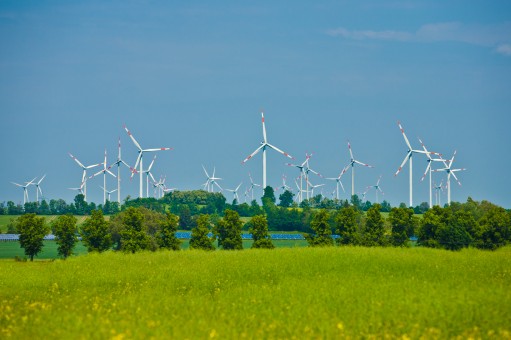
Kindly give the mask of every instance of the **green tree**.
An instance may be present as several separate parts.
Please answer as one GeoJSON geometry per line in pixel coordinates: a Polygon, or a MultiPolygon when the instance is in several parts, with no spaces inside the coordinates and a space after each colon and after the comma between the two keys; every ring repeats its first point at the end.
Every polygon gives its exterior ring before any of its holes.
{"type": "Polygon", "coordinates": [[[181,205],[179,211],[179,227],[182,229],[186,230],[190,230],[192,225],[192,217],[190,208],[186,205],[181,205]]]}
{"type": "Polygon", "coordinates": [[[29,256],[30,262],[42,250],[44,237],[50,232],[50,228],[45,223],[44,217],[38,217],[33,213],[31,214],[26,214],[19,217],[16,221],[16,227],[19,234],[19,242],[21,247],[24,248],[25,255],[29,256]]]}
{"type": "Polygon", "coordinates": [[[340,236],[337,240],[338,245],[355,245],[360,243],[360,239],[358,229],[360,214],[353,206],[342,207],[336,214],[335,219],[336,229],[336,233],[340,236]]]}
{"type": "Polygon", "coordinates": [[[58,254],[65,259],[72,255],[72,251],[78,240],[76,233],[77,233],[77,220],[71,213],[66,215],[62,215],[56,218],[52,224],[53,233],[56,237],[56,242],[58,246],[58,254]]]}
{"type": "Polygon", "coordinates": [[[279,206],[284,207],[286,208],[291,206],[293,202],[293,200],[294,194],[288,190],[285,190],[280,196],[279,194],[279,199],[280,201],[279,206]]]}
{"type": "Polygon", "coordinates": [[[166,218],[162,224],[160,230],[158,234],[157,241],[160,248],[164,248],[172,250],[181,250],[181,242],[176,236],[177,229],[178,225],[178,217],[170,212],[166,212],[166,218]]]}
{"type": "Polygon", "coordinates": [[[480,237],[476,245],[478,248],[494,250],[508,243],[510,239],[511,223],[510,214],[506,213],[505,209],[495,206],[491,206],[486,212],[479,221],[479,224],[481,228],[480,237]]]}
{"type": "Polygon", "coordinates": [[[333,246],[334,242],[332,236],[331,228],[329,222],[330,217],[326,209],[321,209],[313,215],[311,223],[311,228],[315,234],[311,235],[304,235],[309,245],[313,247],[320,246],[333,246]]]}
{"type": "Polygon", "coordinates": [[[122,222],[123,228],[120,233],[121,239],[121,251],[134,253],[141,250],[151,249],[151,241],[145,231],[143,226],[144,216],[142,212],[138,209],[133,207],[130,207],[124,211],[122,222]]]}
{"type": "Polygon", "coordinates": [[[215,246],[213,245],[214,239],[208,236],[210,223],[210,219],[209,215],[201,214],[197,219],[197,226],[192,229],[191,237],[190,242],[190,248],[195,249],[207,250],[210,251],[215,250],[215,246]]]}
{"type": "Polygon", "coordinates": [[[266,186],[268,187],[264,188],[264,195],[263,193],[262,202],[264,206],[266,201],[267,204],[268,203],[272,203],[274,206],[276,202],[274,191],[274,189],[270,186],[266,186]]]}
{"type": "Polygon", "coordinates": [[[425,212],[421,221],[420,227],[418,231],[418,238],[417,245],[435,248],[440,248],[441,246],[439,239],[440,230],[446,228],[450,220],[451,216],[451,210],[448,208],[442,208],[438,206],[434,206],[426,212],[425,212]]]}
{"type": "Polygon", "coordinates": [[[375,204],[366,212],[366,220],[363,239],[363,244],[366,246],[384,246],[388,243],[385,237],[385,229],[384,225],[385,221],[380,212],[381,207],[379,204],[375,204]]]}
{"type": "Polygon", "coordinates": [[[38,214],[43,215],[49,215],[51,214],[49,205],[47,201],[43,199],[41,202],[41,203],[38,208],[38,214]]]}
{"type": "Polygon", "coordinates": [[[242,224],[238,213],[230,209],[226,209],[224,213],[224,217],[217,222],[213,229],[214,234],[218,239],[218,245],[225,250],[241,250],[243,249],[241,236],[242,224]]]}
{"type": "Polygon", "coordinates": [[[110,249],[112,245],[112,241],[111,234],[109,230],[108,222],[104,218],[103,214],[101,210],[93,210],[90,217],[86,219],[81,228],[80,233],[82,241],[87,248],[89,252],[95,251],[100,252],[110,249]]]}
{"type": "Polygon", "coordinates": [[[361,199],[356,194],[351,196],[351,200],[350,201],[353,206],[358,210],[362,210],[362,206],[363,206],[361,199]]]}
{"type": "Polygon", "coordinates": [[[408,230],[413,227],[416,222],[414,218],[414,213],[413,209],[409,208],[398,208],[391,208],[388,218],[391,228],[391,244],[396,247],[407,246],[409,238],[408,234],[408,230]]]}
{"type": "Polygon", "coordinates": [[[85,200],[85,196],[82,194],[77,194],[74,199],[75,211],[77,215],[84,215],[87,211],[87,207],[88,205],[86,201],[85,200]]]}
{"type": "Polygon", "coordinates": [[[469,233],[461,226],[456,224],[455,225],[449,224],[442,227],[438,230],[438,240],[442,247],[446,249],[455,251],[469,246],[472,241],[469,233]]]}
{"type": "Polygon", "coordinates": [[[254,241],[251,248],[263,248],[272,249],[275,247],[272,242],[270,236],[268,232],[268,223],[266,217],[263,215],[257,215],[252,217],[250,221],[251,226],[249,231],[252,235],[254,241]]]}

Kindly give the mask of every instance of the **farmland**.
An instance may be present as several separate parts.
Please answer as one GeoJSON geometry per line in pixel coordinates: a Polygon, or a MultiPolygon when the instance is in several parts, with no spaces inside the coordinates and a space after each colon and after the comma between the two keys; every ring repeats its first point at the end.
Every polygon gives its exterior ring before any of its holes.
{"type": "Polygon", "coordinates": [[[74,257],[67,260],[26,262],[0,261],[0,337],[25,338],[146,338],[150,337],[165,338],[273,338],[406,337],[447,338],[456,337],[511,338],[511,312],[511,248],[507,247],[491,252],[468,249],[458,252],[418,248],[380,248],[337,247],[333,248],[307,248],[208,252],[192,251],[126,254],[111,252],[74,257]]]}

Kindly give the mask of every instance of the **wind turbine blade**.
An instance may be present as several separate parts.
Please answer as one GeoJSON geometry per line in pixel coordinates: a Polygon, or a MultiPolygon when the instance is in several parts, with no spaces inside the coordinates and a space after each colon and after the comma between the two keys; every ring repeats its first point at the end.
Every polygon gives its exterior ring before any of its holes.
{"type": "Polygon", "coordinates": [[[460,187],[461,185],[461,183],[458,179],[454,172],[451,171],[450,174],[454,177],[457,182],[460,187]]]}
{"type": "Polygon", "coordinates": [[[43,181],[46,175],[47,174],[44,174],[41,179],[37,182],[38,185],[43,181]]]}
{"type": "Polygon", "coordinates": [[[293,157],[287,153],[274,146],[270,144],[267,144],[268,146],[278,152],[291,159],[294,159],[294,157],[293,157]]]}
{"type": "Polygon", "coordinates": [[[107,169],[108,170],[104,170],[114,177],[117,177],[114,173],[107,169]]]}
{"type": "Polygon", "coordinates": [[[409,150],[413,150],[412,149],[411,145],[404,131],[403,127],[402,127],[400,122],[398,120],[398,124],[400,131],[401,129],[402,134],[409,149],[409,150]]]}
{"type": "Polygon", "coordinates": [[[157,183],[153,176],[151,172],[148,172],[149,175],[154,183],[157,183]]]}
{"type": "Polygon", "coordinates": [[[126,126],[127,125],[124,125],[124,129],[125,129],[128,135],[131,139],[135,145],[139,150],[140,151],[142,151],[142,149],[140,145],[136,140],[132,134],[131,133],[126,126]]]}
{"type": "Polygon", "coordinates": [[[378,186],[382,177],[382,175],[380,175],[379,179],[377,181],[376,186],[378,186]]]}
{"type": "Polygon", "coordinates": [[[400,166],[396,172],[394,176],[397,176],[404,166],[408,160],[411,154],[411,151],[408,151],[407,154],[404,159],[400,166]]]}
{"type": "Polygon", "coordinates": [[[154,163],[156,158],[157,158],[157,155],[154,155],[153,159],[148,168],[147,171],[150,171],[154,163]]]}
{"type": "Polygon", "coordinates": [[[13,182],[10,182],[13,184],[20,187],[23,187],[23,185],[13,182]]]}
{"type": "Polygon", "coordinates": [[[100,163],[91,165],[85,167],[85,169],[89,169],[97,167],[102,165],[105,163],[100,163]]]}
{"type": "Polygon", "coordinates": [[[367,167],[374,168],[374,166],[367,164],[361,162],[356,160],[353,160],[354,162],[360,165],[367,167]]]}
{"type": "Polygon", "coordinates": [[[263,137],[263,140],[266,145],[267,142],[267,138],[265,126],[264,112],[261,112],[262,120],[263,137]]]}
{"type": "Polygon", "coordinates": [[[426,169],[420,181],[422,182],[425,178],[427,174],[431,167],[431,162],[428,162],[427,168],[426,169]]]}
{"type": "Polygon", "coordinates": [[[202,167],[207,178],[209,179],[210,177],[205,168],[203,164],[202,167]]]}
{"type": "Polygon", "coordinates": [[[350,155],[352,161],[354,158],[351,147],[350,141],[348,140],[347,142],[350,155]]]}
{"type": "Polygon", "coordinates": [[[341,186],[341,187],[343,191],[344,193],[345,191],[345,189],[342,182],[341,183],[340,178],[338,181],[341,186]]]}
{"type": "Polygon", "coordinates": [[[214,183],[219,189],[223,191],[223,188],[215,181],[214,183]]]}
{"type": "Polygon", "coordinates": [[[132,179],[135,173],[137,173],[139,172],[135,169],[137,168],[143,153],[141,152],[140,151],[136,161],[135,166],[131,169],[132,175],[131,173],[130,179],[132,179]]]}
{"type": "Polygon", "coordinates": [[[266,144],[263,144],[260,146],[251,154],[245,159],[242,162],[242,164],[246,163],[246,162],[260,151],[266,144]]]}
{"type": "Polygon", "coordinates": [[[85,168],[85,166],[74,156],[70,153],[69,154],[70,156],[80,167],[85,168]]]}
{"type": "Polygon", "coordinates": [[[151,152],[162,151],[173,150],[173,148],[165,147],[161,147],[163,148],[157,148],[147,149],[141,150],[144,152],[151,152]]]}

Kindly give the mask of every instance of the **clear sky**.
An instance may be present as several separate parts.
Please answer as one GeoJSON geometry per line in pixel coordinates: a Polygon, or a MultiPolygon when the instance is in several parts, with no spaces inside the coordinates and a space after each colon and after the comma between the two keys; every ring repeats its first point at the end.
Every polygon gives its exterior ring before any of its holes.
{"type": "MultiPolygon", "coordinates": [[[[81,170],[66,153],[71,152],[86,165],[102,162],[105,147],[111,163],[116,156],[117,137],[121,137],[124,159],[133,165],[137,152],[122,127],[125,123],[144,148],[173,147],[173,151],[160,152],[153,168],[154,176],[167,175],[167,185],[183,190],[198,189],[205,180],[201,163],[211,170],[215,166],[220,185],[231,189],[241,182],[248,186],[248,171],[261,184],[262,175],[260,154],[241,166],[241,161],[257,147],[262,139],[260,110],[264,108],[269,142],[294,156],[301,163],[307,152],[314,152],[310,167],[329,177],[335,177],[350,160],[346,142],[350,139],[356,159],[374,165],[375,169],[357,168],[355,188],[359,193],[383,175],[380,185],[393,206],[408,201],[408,166],[395,178],[394,174],[408,150],[396,123],[400,120],[414,148],[421,147],[416,137],[421,137],[430,150],[440,152],[449,157],[457,150],[454,166],[469,169],[458,176],[463,186],[452,185],[452,200],[465,201],[469,196],[511,208],[511,158],[511,1],[380,0],[350,1],[0,1],[0,143],[3,151],[0,160],[0,201],[23,202],[22,190],[9,182],[24,182],[47,173],[42,185],[45,197],[72,200],[76,193],[65,188],[80,185],[81,170]]],[[[270,150],[268,154],[268,185],[278,186],[283,173],[291,184],[298,171],[283,164],[288,160],[270,150]]],[[[418,182],[427,165],[424,157],[414,157],[414,205],[428,200],[428,184],[418,182]]],[[[96,178],[88,183],[89,200],[102,202],[102,179],[96,178]]],[[[123,180],[122,197],[138,195],[138,181],[123,180]]],[[[324,194],[330,195],[335,183],[312,177],[313,184],[326,183],[324,194]]],[[[349,174],[343,177],[347,198],[351,187],[349,174]]],[[[108,189],[116,188],[115,179],[108,177],[108,189]]],[[[437,172],[433,179],[439,183],[445,176],[437,172]]],[[[374,191],[366,197],[374,202],[374,191]]],[[[33,187],[29,198],[36,198],[33,187]]]]}

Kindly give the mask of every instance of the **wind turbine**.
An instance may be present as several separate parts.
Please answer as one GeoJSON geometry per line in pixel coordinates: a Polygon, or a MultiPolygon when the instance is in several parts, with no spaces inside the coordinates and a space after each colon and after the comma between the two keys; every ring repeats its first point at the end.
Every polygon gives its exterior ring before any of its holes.
{"type": "Polygon", "coordinates": [[[384,195],[384,193],[379,185],[380,181],[382,177],[382,175],[381,174],[377,181],[376,185],[369,186],[367,187],[365,192],[364,193],[364,197],[365,199],[365,195],[369,189],[373,188],[375,189],[376,199],[376,203],[379,203],[378,196],[378,192],[381,192],[382,195],[384,195]]]}
{"type": "Polygon", "coordinates": [[[350,161],[348,165],[344,168],[339,177],[340,178],[351,166],[352,180],[352,192],[351,196],[355,196],[355,167],[354,169],[355,164],[371,168],[374,168],[374,166],[360,162],[354,158],[353,153],[351,147],[350,141],[348,139],[348,147],[350,155],[350,161]]]}
{"type": "Polygon", "coordinates": [[[36,177],[29,182],[25,182],[25,185],[17,184],[19,183],[11,182],[11,183],[19,187],[23,188],[24,197],[24,201],[23,202],[25,206],[25,203],[29,202],[28,189],[27,191],[28,186],[32,185],[34,181],[35,181],[37,177],[36,177]]]}
{"type": "Polygon", "coordinates": [[[420,138],[419,137],[419,142],[420,142],[423,148],[428,159],[427,160],[427,166],[425,171],[420,181],[422,182],[429,171],[429,206],[432,207],[432,173],[431,175],[432,169],[432,162],[445,162],[445,160],[441,158],[441,154],[434,152],[429,152],[420,138]],[[440,158],[432,158],[431,155],[433,154],[439,156],[440,158]]]}
{"type": "Polygon", "coordinates": [[[398,120],[398,125],[400,129],[406,144],[408,148],[407,153],[404,159],[394,176],[397,176],[400,172],[408,160],[409,162],[409,185],[410,189],[409,194],[409,206],[413,208],[413,185],[412,180],[413,176],[412,167],[412,157],[414,153],[418,153],[425,154],[426,152],[422,150],[414,150],[411,146],[409,141],[404,131],[404,130],[399,121],[398,120]]]}
{"type": "Polygon", "coordinates": [[[235,189],[225,189],[225,190],[233,193],[233,200],[234,202],[234,198],[239,204],[240,201],[239,200],[238,191],[242,184],[241,182],[235,189]]]}
{"type": "Polygon", "coordinates": [[[326,184],[321,184],[313,185],[307,178],[307,182],[311,189],[312,195],[313,198],[314,196],[314,189],[320,187],[324,186],[326,184]]]}
{"type": "Polygon", "coordinates": [[[259,184],[254,183],[254,182],[251,176],[250,172],[248,173],[249,175],[250,181],[251,183],[249,188],[248,189],[248,193],[252,192],[252,200],[254,200],[254,188],[257,187],[261,187],[261,185],[259,184]]]}
{"type": "Polygon", "coordinates": [[[106,190],[107,189],[102,186],[99,187],[102,188],[108,195],[108,201],[111,201],[111,194],[118,190],[119,189],[115,189],[110,191],[106,190]]]}
{"type": "Polygon", "coordinates": [[[435,172],[445,171],[447,174],[447,186],[448,202],[447,202],[450,206],[451,200],[451,193],[450,176],[452,175],[461,187],[461,183],[458,179],[455,174],[455,172],[467,170],[465,168],[453,169],[452,168],[452,164],[453,164],[456,153],[456,151],[454,151],[454,153],[450,161],[444,162],[445,168],[432,170],[435,172]]]}
{"type": "Polygon", "coordinates": [[[244,160],[243,159],[242,164],[244,164],[255,155],[260,151],[262,150],[263,154],[262,156],[263,162],[263,190],[264,188],[265,190],[267,181],[266,180],[266,149],[269,148],[274,150],[291,159],[295,159],[292,156],[269,143],[268,144],[265,126],[264,112],[261,112],[262,118],[263,140],[258,148],[244,160]]]}
{"type": "MultiPolygon", "coordinates": [[[[140,182],[139,197],[143,199],[143,154],[146,152],[151,152],[171,150],[174,148],[163,147],[159,148],[147,149],[143,149],[131,133],[127,128],[124,124],[124,128],[138,150],[139,155],[138,155],[134,168],[135,170],[139,164],[139,168],[138,172],[140,176],[140,182]]],[[[132,173],[131,178],[132,178],[135,172],[132,171],[132,173]]]]}
{"type": "Polygon", "coordinates": [[[276,190],[277,192],[280,188],[283,192],[287,190],[289,191],[292,191],[291,187],[290,187],[286,184],[286,180],[287,178],[283,173],[282,178],[282,185],[277,188],[276,190]]]}
{"type": "Polygon", "coordinates": [[[43,196],[42,190],[40,186],[41,183],[44,179],[46,175],[47,174],[43,175],[41,179],[35,183],[34,184],[36,187],[36,202],[39,202],[39,192],[41,195],[42,198],[43,196]]]}
{"type": "Polygon", "coordinates": [[[83,171],[82,175],[82,179],[81,183],[83,184],[83,189],[84,201],[88,200],[87,199],[87,182],[86,184],[87,176],[87,170],[93,168],[97,167],[102,165],[102,163],[95,164],[87,166],[85,166],[74,156],[70,153],[69,152],[70,157],[81,167],[83,171]]]}
{"type": "Polygon", "coordinates": [[[146,175],[146,197],[149,197],[149,177],[151,177],[152,181],[155,182],[156,182],[151,172],[152,167],[157,157],[157,155],[154,155],[153,159],[150,164],[149,166],[144,172],[146,175]]]}
{"type": "Polygon", "coordinates": [[[336,199],[339,200],[339,185],[340,185],[344,193],[345,191],[343,184],[341,180],[341,178],[344,173],[342,170],[340,174],[338,177],[334,178],[325,178],[328,180],[332,180],[336,181],[336,187],[335,191],[336,195],[336,199]]]}
{"type": "Polygon", "coordinates": [[[441,195],[440,191],[443,191],[443,179],[440,183],[440,185],[436,185],[436,182],[434,185],[433,189],[435,189],[435,202],[437,206],[441,206],[441,195]]]}
{"type": "Polygon", "coordinates": [[[309,172],[311,172],[316,175],[320,177],[324,177],[321,174],[309,167],[309,160],[312,156],[314,154],[310,154],[306,153],[306,157],[305,161],[298,165],[296,164],[286,163],[286,165],[298,168],[300,172],[300,192],[303,192],[303,179],[305,179],[306,183],[306,198],[309,199],[309,182],[308,180],[309,176],[309,172]]]}
{"type": "Polygon", "coordinates": [[[118,153],[117,160],[111,165],[117,165],[117,199],[119,204],[121,204],[121,182],[120,165],[123,164],[128,168],[129,168],[132,173],[134,172],[134,169],[125,162],[121,157],[121,141],[119,136],[118,141],[118,153]]]}
{"type": "Polygon", "coordinates": [[[104,179],[103,186],[104,199],[103,204],[107,203],[106,202],[106,173],[109,173],[111,176],[116,177],[116,175],[110,171],[111,166],[108,166],[107,168],[107,152],[105,148],[104,156],[103,169],[101,170],[89,177],[89,179],[91,179],[96,176],[100,174],[103,174],[104,179]]]}
{"type": "Polygon", "coordinates": [[[207,178],[207,180],[204,186],[207,190],[209,192],[214,192],[214,185],[216,185],[221,191],[223,190],[221,186],[215,181],[219,180],[222,180],[222,178],[219,178],[215,177],[215,166],[213,170],[212,176],[209,176],[209,175],[204,166],[205,165],[202,165],[204,172],[207,178]]]}

